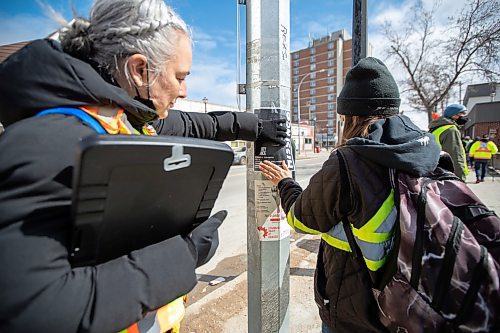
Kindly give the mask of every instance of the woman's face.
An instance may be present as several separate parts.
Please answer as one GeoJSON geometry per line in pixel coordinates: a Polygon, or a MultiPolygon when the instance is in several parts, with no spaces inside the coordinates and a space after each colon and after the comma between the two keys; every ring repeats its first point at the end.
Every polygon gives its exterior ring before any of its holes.
{"type": "Polygon", "coordinates": [[[190,39],[185,35],[180,33],[176,51],[173,56],[165,65],[163,70],[150,86],[150,98],[153,102],[157,113],[160,119],[167,117],[169,109],[173,107],[177,99],[187,97],[187,92],[186,79],[190,72],[192,61],[192,49],[190,39]]]}

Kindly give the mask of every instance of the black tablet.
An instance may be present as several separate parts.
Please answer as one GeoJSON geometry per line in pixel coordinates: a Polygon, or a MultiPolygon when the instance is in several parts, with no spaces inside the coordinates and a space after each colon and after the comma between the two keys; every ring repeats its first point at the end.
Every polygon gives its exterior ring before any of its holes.
{"type": "Polygon", "coordinates": [[[233,160],[233,152],[229,146],[223,143],[206,140],[180,137],[162,137],[122,135],[96,135],[83,139],[79,147],[74,173],[72,207],[73,222],[70,249],[70,260],[73,266],[81,266],[98,264],[177,235],[187,235],[195,225],[202,222],[208,218],[233,160]]]}

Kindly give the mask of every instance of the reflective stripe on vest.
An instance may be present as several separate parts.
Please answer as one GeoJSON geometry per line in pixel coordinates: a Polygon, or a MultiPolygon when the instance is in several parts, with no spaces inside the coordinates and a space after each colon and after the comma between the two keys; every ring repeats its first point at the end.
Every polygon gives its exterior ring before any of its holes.
{"type": "MultiPolygon", "coordinates": [[[[440,141],[440,136],[443,132],[452,127],[456,125],[445,125],[440,127],[439,127],[433,131],[431,133],[435,136],[436,140],[439,145],[441,150],[442,150],[442,145],[440,141]]],[[[463,160],[466,161],[466,153],[464,147],[460,143],[461,151],[463,156],[463,160]]],[[[465,176],[466,174],[467,176],[469,172],[468,168],[467,163],[464,163],[463,168],[465,176]]]]}
{"type": "Polygon", "coordinates": [[[287,221],[288,223],[294,231],[301,233],[316,234],[321,234],[321,232],[310,228],[306,226],[295,217],[294,212],[295,203],[293,203],[287,215],[287,221]]]}
{"type": "MultiPolygon", "coordinates": [[[[394,237],[394,227],[397,220],[397,210],[394,204],[394,190],[391,190],[389,195],[378,210],[370,220],[358,229],[351,225],[355,240],[361,251],[367,266],[371,271],[375,271],[381,268],[385,263],[388,254],[393,247],[394,237]]],[[[351,252],[347,237],[341,221],[333,227],[327,232],[322,234],[322,239],[331,246],[344,251],[351,252]]],[[[294,204],[287,215],[287,220],[291,227],[299,231],[314,234],[318,234],[321,232],[307,227],[294,216],[294,204]]]]}
{"type": "Polygon", "coordinates": [[[180,332],[180,323],[185,314],[185,308],[184,303],[185,295],[171,302],[167,305],[162,307],[155,312],[150,312],[140,321],[119,332],[120,333],[164,333],[162,332],[176,333],[180,332]]]}
{"type": "Polygon", "coordinates": [[[365,224],[361,228],[357,229],[353,227],[353,232],[357,244],[360,248],[368,268],[373,271],[376,271],[384,265],[388,254],[393,247],[394,226],[397,220],[397,210],[394,204],[394,192],[392,189],[391,192],[374,216],[365,224]]]}
{"type": "Polygon", "coordinates": [[[490,160],[492,157],[492,151],[488,145],[488,143],[483,142],[479,141],[479,147],[474,151],[473,156],[475,160],[490,160]]]}

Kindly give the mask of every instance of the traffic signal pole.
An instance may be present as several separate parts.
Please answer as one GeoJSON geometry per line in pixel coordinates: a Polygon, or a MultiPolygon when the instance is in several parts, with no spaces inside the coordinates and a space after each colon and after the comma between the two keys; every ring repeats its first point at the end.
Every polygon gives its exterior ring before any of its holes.
{"type": "MultiPolygon", "coordinates": [[[[247,165],[247,241],[248,263],[248,333],[265,332],[289,332],[289,299],[290,229],[286,222],[286,217],[280,206],[280,199],[276,187],[262,175],[258,168],[260,161],[267,160],[280,164],[283,159],[293,172],[295,167],[291,141],[287,138],[286,147],[281,147],[271,143],[250,144],[247,165]]],[[[290,0],[246,0],[246,111],[256,113],[260,119],[285,119],[289,134],[291,133],[290,94],[290,0]]]]}
{"type": "Polygon", "coordinates": [[[360,59],[365,58],[367,55],[368,42],[367,33],[367,0],[353,0],[353,6],[352,43],[352,66],[356,65],[360,59]]]}

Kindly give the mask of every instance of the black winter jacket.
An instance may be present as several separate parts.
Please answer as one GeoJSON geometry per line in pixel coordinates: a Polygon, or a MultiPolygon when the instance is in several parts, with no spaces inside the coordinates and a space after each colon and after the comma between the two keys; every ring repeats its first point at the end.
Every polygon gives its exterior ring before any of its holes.
{"type": "MultiPolygon", "coordinates": [[[[0,332],[116,332],[143,318],[146,311],[156,309],[189,292],[196,285],[195,262],[185,241],[179,236],[133,252],[126,256],[92,267],[72,268],[68,261],[68,242],[75,147],[83,137],[96,133],[76,117],[59,114],[33,117],[37,112],[47,108],[114,104],[122,107],[133,124],[138,127],[156,118],[154,111],[129,97],[123,90],[103,80],[91,66],[64,53],[56,41],[39,40],[29,44],[0,64],[0,120],[7,128],[0,138],[0,268],[0,332]]],[[[161,135],[180,135],[222,140],[241,139],[253,140],[257,137],[258,121],[254,115],[227,113],[193,115],[173,110],[170,117],[155,124],[161,135]]]]}
{"type": "MultiPolygon", "coordinates": [[[[297,183],[291,179],[283,179],[278,186],[283,207],[286,213],[293,207],[295,217],[308,228],[323,233],[327,232],[341,221],[345,217],[355,228],[361,228],[378,210],[391,191],[389,167],[420,176],[434,170],[438,163],[439,155],[439,147],[431,134],[421,132],[406,116],[394,116],[376,122],[370,129],[369,138],[354,138],[348,141],[347,145],[337,149],[347,163],[348,190],[349,196],[347,200],[341,197],[341,181],[337,151],[334,151],[318,172],[311,178],[308,186],[303,191],[297,183]]],[[[380,276],[368,274],[366,267],[350,253],[331,246],[322,239],[320,245],[315,276],[315,299],[318,306],[321,319],[335,332],[387,332],[378,319],[376,309],[377,305],[371,291],[371,286],[380,276]]]]}

